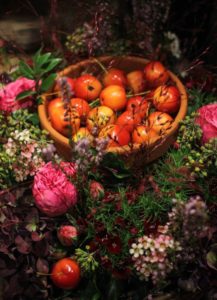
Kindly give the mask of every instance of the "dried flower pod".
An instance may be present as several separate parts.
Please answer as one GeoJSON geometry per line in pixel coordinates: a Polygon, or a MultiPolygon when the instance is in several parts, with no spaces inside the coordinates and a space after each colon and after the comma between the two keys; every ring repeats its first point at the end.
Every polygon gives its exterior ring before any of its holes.
{"type": "Polygon", "coordinates": [[[91,181],[89,188],[90,195],[92,199],[97,200],[99,200],[103,198],[104,196],[104,188],[99,182],[95,181],[91,181]]]}
{"type": "Polygon", "coordinates": [[[57,234],[59,240],[63,246],[72,246],[74,242],[77,238],[78,233],[76,227],[69,225],[63,225],[58,229],[57,234]]]}

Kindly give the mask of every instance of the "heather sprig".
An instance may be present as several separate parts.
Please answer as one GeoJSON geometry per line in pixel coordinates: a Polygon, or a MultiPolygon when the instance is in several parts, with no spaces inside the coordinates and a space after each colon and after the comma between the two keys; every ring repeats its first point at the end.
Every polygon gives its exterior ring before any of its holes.
{"type": "Polygon", "coordinates": [[[59,77],[57,80],[57,84],[59,85],[60,89],[60,94],[63,102],[65,106],[65,108],[67,108],[71,98],[74,96],[74,93],[70,85],[67,81],[67,78],[63,76],[64,77],[59,77]]]}
{"type": "Polygon", "coordinates": [[[78,171],[82,172],[86,172],[91,170],[91,169],[99,166],[102,160],[105,153],[108,142],[108,140],[106,139],[100,138],[96,138],[94,139],[94,143],[88,138],[83,138],[81,139],[77,141],[79,142],[74,143],[72,148],[73,152],[73,160],[75,161],[77,168],[78,171]]]}

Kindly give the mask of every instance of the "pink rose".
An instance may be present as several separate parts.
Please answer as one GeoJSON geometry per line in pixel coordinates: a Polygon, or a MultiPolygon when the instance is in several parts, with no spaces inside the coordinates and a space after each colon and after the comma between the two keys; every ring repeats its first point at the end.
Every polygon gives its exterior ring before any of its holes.
{"type": "Polygon", "coordinates": [[[70,246],[73,245],[74,240],[78,239],[77,238],[78,233],[76,227],[69,225],[63,225],[58,229],[57,234],[58,238],[62,245],[66,246],[70,246]]]}
{"type": "Polygon", "coordinates": [[[202,143],[206,143],[207,142],[212,138],[217,138],[217,103],[213,103],[215,104],[209,104],[202,107],[197,111],[199,114],[199,116],[195,119],[196,124],[200,125],[201,128],[203,133],[202,134],[202,143]]]}
{"type": "Polygon", "coordinates": [[[17,110],[21,108],[26,108],[32,105],[32,100],[29,98],[21,100],[20,101],[16,100],[17,95],[27,90],[34,89],[35,87],[35,81],[23,77],[21,78],[20,78],[15,81],[8,84],[0,90],[0,110],[6,111],[7,112],[11,112],[17,110]]]}
{"type": "MultiPolygon", "coordinates": [[[[56,216],[61,215],[67,212],[69,208],[75,205],[77,201],[77,190],[75,186],[69,180],[58,165],[53,165],[52,162],[49,162],[42,167],[41,167],[37,173],[34,178],[33,189],[33,195],[35,199],[35,203],[38,208],[44,213],[49,216],[56,216]]],[[[69,168],[75,164],[67,163],[69,168]]]]}

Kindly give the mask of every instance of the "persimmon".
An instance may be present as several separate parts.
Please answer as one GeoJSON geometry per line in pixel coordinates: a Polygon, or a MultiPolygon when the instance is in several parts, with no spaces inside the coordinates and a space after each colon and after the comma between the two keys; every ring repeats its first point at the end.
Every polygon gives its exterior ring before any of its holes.
{"type": "Polygon", "coordinates": [[[132,111],[127,111],[123,112],[118,118],[116,122],[116,124],[124,127],[124,128],[130,132],[132,132],[136,126],[140,123],[141,123],[141,118],[140,114],[132,111]]]}
{"type": "Polygon", "coordinates": [[[127,85],[127,80],[126,75],[124,71],[116,68],[110,68],[104,75],[102,81],[105,87],[109,86],[110,85],[119,85],[124,87],[124,89],[127,85]]]}
{"type": "Polygon", "coordinates": [[[109,138],[108,146],[106,147],[117,147],[124,146],[129,144],[131,139],[129,131],[124,128],[124,127],[119,125],[111,124],[112,125],[108,125],[101,130],[99,134],[99,138],[109,138]]]}
{"type": "Polygon", "coordinates": [[[82,122],[84,123],[86,120],[88,114],[91,109],[88,103],[88,102],[83,99],[79,98],[72,98],[70,101],[71,108],[76,110],[78,113],[80,117],[82,122]]]}
{"type": "Polygon", "coordinates": [[[74,134],[72,138],[74,142],[78,142],[80,140],[84,138],[88,138],[91,141],[93,141],[93,137],[90,132],[86,127],[80,127],[76,133],[74,134]]]}
{"type": "Polygon", "coordinates": [[[102,90],[100,94],[100,101],[101,105],[106,106],[110,108],[115,111],[119,111],[125,108],[127,103],[126,91],[125,90],[122,86],[116,85],[110,85],[102,90]]]}
{"type": "Polygon", "coordinates": [[[75,88],[74,86],[75,91],[75,95],[77,98],[81,98],[87,100],[87,101],[91,101],[97,98],[99,95],[102,89],[102,85],[101,83],[96,77],[89,74],[84,74],[77,78],[75,82],[75,88]]]}
{"type": "Polygon", "coordinates": [[[141,96],[135,96],[130,98],[129,97],[127,104],[126,110],[128,111],[132,111],[133,113],[137,113],[143,118],[147,115],[149,108],[149,102],[141,96]]]}
{"type": "Polygon", "coordinates": [[[149,87],[154,88],[160,85],[161,85],[165,84],[168,80],[169,78],[169,74],[167,70],[163,64],[161,62],[157,61],[150,61],[144,68],[144,72],[145,80],[146,80],[149,87]]]}
{"type": "Polygon", "coordinates": [[[134,70],[136,71],[129,72],[127,75],[127,79],[128,85],[132,91],[132,92],[136,94],[137,93],[143,92],[145,89],[145,81],[144,72],[140,70],[134,70]]]}
{"type": "Polygon", "coordinates": [[[148,118],[148,123],[149,129],[153,129],[154,130],[160,135],[164,135],[167,131],[171,129],[173,121],[173,118],[168,114],[163,112],[157,111],[152,113],[151,113],[148,118]]]}
{"type": "Polygon", "coordinates": [[[157,110],[168,113],[175,113],[179,110],[180,104],[180,94],[178,89],[176,88],[178,87],[172,86],[163,85],[156,88],[156,89],[153,94],[153,104],[157,110]]]}
{"type": "Polygon", "coordinates": [[[132,139],[133,143],[143,144],[143,143],[147,145],[151,144],[156,141],[160,137],[158,133],[154,130],[152,129],[148,130],[150,129],[146,126],[144,125],[138,125],[134,130],[132,134],[132,139]]]}
{"type": "Polygon", "coordinates": [[[99,106],[94,108],[89,112],[89,113],[87,117],[87,127],[91,133],[95,127],[95,129],[99,130],[109,124],[113,124],[115,122],[116,118],[116,116],[113,110],[110,108],[106,106],[99,106]]]}
{"type": "Polygon", "coordinates": [[[74,133],[79,129],[80,125],[80,119],[79,115],[76,110],[73,110],[67,114],[66,111],[66,109],[62,106],[58,106],[60,107],[55,107],[51,109],[50,107],[50,111],[49,118],[53,128],[65,136],[69,136],[71,130],[73,134],[74,133]]]}

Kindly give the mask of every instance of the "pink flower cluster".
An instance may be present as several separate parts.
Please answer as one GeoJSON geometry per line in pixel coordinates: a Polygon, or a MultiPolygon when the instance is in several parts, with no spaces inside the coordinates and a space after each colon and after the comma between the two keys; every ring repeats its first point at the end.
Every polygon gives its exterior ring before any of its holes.
{"type": "Polygon", "coordinates": [[[52,217],[61,215],[65,213],[72,207],[76,204],[77,200],[77,190],[74,184],[69,181],[67,175],[71,176],[75,175],[75,168],[73,163],[64,163],[60,166],[52,164],[52,162],[48,162],[38,171],[34,178],[33,191],[33,195],[35,199],[35,204],[41,211],[47,215],[52,217]]]}
{"type": "Polygon", "coordinates": [[[44,165],[44,161],[41,154],[41,146],[34,140],[30,139],[30,132],[26,129],[21,132],[15,131],[8,140],[4,146],[6,153],[10,158],[11,164],[15,179],[17,182],[21,182],[25,180],[30,176],[34,176],[37,170],[44,165]]]}
{"type": "Polygon", "coordinates": [[[152,279],[153,283],[157,283],[159,280],[164,279],[169,272],[173,269],[173,265],[170,254],[181,250],[179,243],[175,241],[171,235],[167,234],[168,226],[165,226],[159,226],[157,234],[153,235],[145,236],[138,238],[137,242],[131,245],[130,253],[134,262],[134,266],[140,278],[145,280],[152,279]]]}
{"type": "Polygon", "coordinates": [[[33,90],[35,87],[35,81],[22,77],[15,81],[8,84],[0,90],[0,109],[9,113],[22,108],[26,108],[32,105],[32,100],[29,98],[24,99],[19,101],[16,100],[17,95],[21,93],[22,92],[29,90],[33,90]]]}
{"type": "Polygon", "coordinates": [[[217,138],[217,103],[213,103],[215,104],[209,104],[202,107],[198,110],[198,112],[199,116],[195,119],[197,125],[198,124],[201,128],[203,133],[202,138],[202,143],[206,143],[212,138],[217,138]]]}

